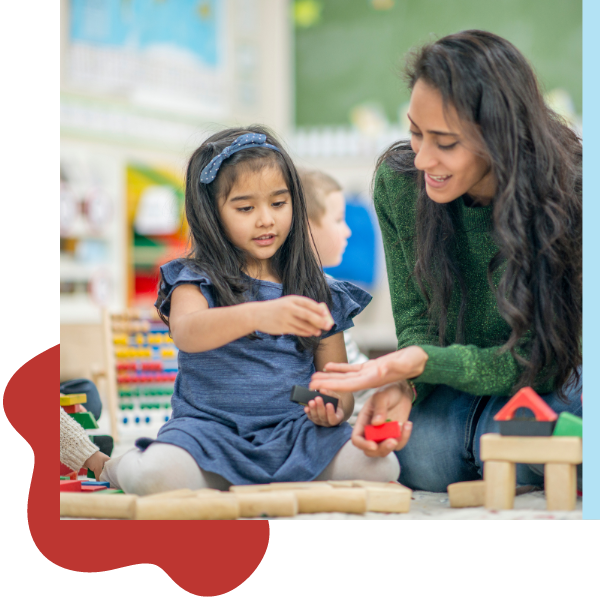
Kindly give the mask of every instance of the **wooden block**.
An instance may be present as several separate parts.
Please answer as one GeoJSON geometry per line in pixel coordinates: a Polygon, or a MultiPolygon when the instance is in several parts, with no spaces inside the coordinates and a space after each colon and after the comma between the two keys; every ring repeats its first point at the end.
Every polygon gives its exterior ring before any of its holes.
{"type": "Polygon", "coordinates": [[[581,439],[572,437],[558,437],[554,436],[544,437],[534,437],[502,436],[498,434],[489,433],[481,436],[480,441],[480,455],[482,460],[506,461],[518,463],[543,464],[550,462],[561,463],[578,464],[582,463],[582,448],[581,439]]]}
{"type": "Polygon", "coordinates": [[[365,488],[367,495],[367,511],[372,512],[397,513],[404,513],[409,512],[412,491],[408,488],[400,485],[397,489],[378,487],[365,488]]]}
{"type": "Polygon", "coordinates": [[[342,489],[336,489],[332,488],[326,489],[314,488],[316,489],[298,489],[293,492],[298,500],[298,513],[337,512],[363,514],[367,509],[367,490],[358,488],[342,489]]]}
{"type": "Polygon", "coordinates": [[[485,501],[485,482],[481,480],[474,481],[460,482],[448,485],[447,489],[449,497],[450,506],[454,508],[472,507],[483,506],[485,501]]]}
{"type": "Polygon", "coordinates": [[[236,494],[221,493],[213,495],[196,495],[192,497],[154,499],[150,497],[139,498],[136,503],[136,520],[206,520],[237,519],[240,515],[240,508],[236,494]]]}
{"type": "Polygon", "coordinates": [[[164,492],[153,494],[151,494],[144,496],[144,499],[162,500],[163,499],[188,498],[194,497],[196,494],[196,492],[189,489],[179,489],[175,490],[171,490],[164,492]]]}
{"type": "Polygon", "coordinates": [[[109,482],[99,481],[82,481],[81,483],[83,487],[84,487],[88,486],[110,488],[110,484],[109,482]]]}
{"type": "Polygon", "coordinates": [[[230,486],[229,491],[236,493],[249,493],[281,491],[285,491],[318,488],[332,489],[328,482],[314,481],[309,482],[281,482],[269,484],[243,485],[238,485],[230,486]]]}
{"type": "Polygon", "coordinates": [[[89,493],[94,493],[99,492],[107,488],[102,487],[90,486],[84,486],[82,485],[80,491],[79,489],[80,492],[89,493]]]}
{"type": "Polygon", "coordinates": [[[494,417],[495,420],[509,420],[514,418],[516,411],[520,408],[527,408],[532,411],[535,417],[539,421],[556,421],[557,415],[541,397],[530,387],[524,387],[515,394],[494,417]]]}
{"type": "Polygon", "coordinates": [[[68,415],[76,421],[85,429],[97,429],[98,425],[93,415],[89,412],[83,413],[75,413],[68,415]]]}
{"type": "Polygon", "coordinates": [[[94,494],[82,494],[60,493],[60,516],[73,517],[102,518],[122,518],[131,519],[135,517],[136,496],[127,494],[119,495],[110,495],[99,492],[94,494]]]}
{"type": "Polygon", "coordinates": [[[82,488],[81,482],[77,480],[73,480],[69,479],[70,480],[60,480],[60,492],[80,492],[82,488]]]}
{"type": "Polygon", "coordinates": [[[378,443],[390,438],[401,438],[401,429],[400,424],[396,421],[389,421],[377,426],[370,425],[366,425],[364,431],[365,440],[374,441],[378,443]]]}
{"type": "Polygon", "coordinates": [[[505,510],[513,508],[515,495],[516,481],[515,463],[504,461],[497,461],[487,460],[484,464],[484,480],[485,484],[484,501],[485,508],[489,510],[505,510]]]}
{"type": "Polygon", "coordinates": [[[240,516],[245,518],[260,517],[290,517],[295,516],[298,512],[298,501],[293,491],[280,491],[266,494],[258,492],[253,494],[245,493],[236,495],[240,508],[240,516]]]}
{"type": "Polygon", "coordinates": [[[577,481],[576,466],[571,464],[549,463],[545,465],[544,475],[545,481],[545,491],[547,506],[547,510],[574,510],[576,505],[577,491],[577,481]]]}
{"type": "Polygon", "coordinates": [[[71,406],[73,405],[87,403],[87,398],[86,394],[71,394],[67,395],[61,394],[60,397],[60,406],[71,406]]]}
{"type": "Polygon", "coordinates": [[[582,437],[582,419],[572,414],[565,411],[560,414],[553,433],[554,436],[567,436],[582,437]]]}

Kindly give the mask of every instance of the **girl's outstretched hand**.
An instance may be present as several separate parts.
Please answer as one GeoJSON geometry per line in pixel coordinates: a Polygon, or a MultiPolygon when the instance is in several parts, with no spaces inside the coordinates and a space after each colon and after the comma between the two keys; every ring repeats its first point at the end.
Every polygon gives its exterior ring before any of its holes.
{"type": "Polygon", "coordinates": [[[309,298],[293,295],[287,295],[275,300],[261,301],[251,303],[255,330],[272,335],[295,335],[305,337],[320,336],[323,330],[329,331],[333,325],[334,321],[326,304],[317,302],[309,298]]]}
{"type": "Polygon", "coordinates": [[[93,471],[96,479],[98,482],[104,466],[105,462],[110,461],[110,457],[103,453],[98,451],[91,456],[86,460],[83,466],[84,467],[93,471]]]}
{"type": "Polygon", "coordinates": [[[372,388],[378,388],[387,384],[413,378],[421,374],[425,367],[428,357],[424,350],[417,346],[411,346],[366,362],[359,365],[351,365],[344,363],[326,363],[324,371],[318,371],[313,374],[310,385],[311,389],[319,389],[326,388],[338,391],[357,391],[372,388]]]}
{"type": "Polygon", "coordinates": [[[344,419],[344,412],[341,406],[342,402],[338,394],[329,390],[321,389],[319,391],[326,395],[330,395],[339,399],[337,411],[335,411],[331,403],[325,404],[320,396],[308,402],[308,406],[304,407],[304,410],[310,420],[317,425],[325,427],[330,427],[339,425],[344,419]]]}
{"type": "Polygon", "coordinates": [[[412,406],[412,389],[404,382],[386,385],[377,390],[366,402],[358,416],[351,438],[353,444],[364,452],[368,457],[386,457],[390,452],[401,450],[408,443],[413,425],[408,419],[412,406]],[[399,422],[401,427],[401,438],[391,438],[378,443],[366,440],[364,436],[365,425],[381,425],[388,419],[399,422]]]}

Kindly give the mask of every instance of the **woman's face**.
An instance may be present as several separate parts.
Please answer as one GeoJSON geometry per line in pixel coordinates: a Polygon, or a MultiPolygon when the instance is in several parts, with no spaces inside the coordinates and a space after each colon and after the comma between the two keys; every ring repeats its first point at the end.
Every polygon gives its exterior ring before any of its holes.
{"type": "Polygon", "coordinates": [[[490,203],[495,191],[495,183],[488,163],[483,157],[476,153],[466,134],[466,129],[459,119],[454,107],[450,106],[445,112],[441,92],[419,79],[414,86],[412,91],[408,114],[410,122],[411,145],[415,155],[415,167],[424,172],[427,195],[436,203],[448,203],[467,193],[482,206],[490,203]]]}

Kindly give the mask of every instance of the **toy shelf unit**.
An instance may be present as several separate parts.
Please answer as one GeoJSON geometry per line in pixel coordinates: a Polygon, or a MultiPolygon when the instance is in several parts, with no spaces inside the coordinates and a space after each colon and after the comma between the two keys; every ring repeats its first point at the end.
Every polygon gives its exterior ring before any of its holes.
{"type": "Polygon", "coordinates": [[[168,329],[161,321],[147,320],[113,322],[113,339],[117,378],[117,392],[118,396],[117,425],[120,436],[124,438],[144,436],[155,436],[162,425],[168,421],[171,415],[171,399],[174,383],[177,373],[177,349],[168,333],[168,329]]]}

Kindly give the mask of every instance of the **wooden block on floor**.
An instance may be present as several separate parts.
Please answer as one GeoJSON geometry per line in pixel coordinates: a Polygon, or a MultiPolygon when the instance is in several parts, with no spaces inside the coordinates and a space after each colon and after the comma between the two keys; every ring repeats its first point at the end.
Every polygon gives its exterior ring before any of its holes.
{"type": "Polygon", "coordinates": [[[363,488],[374,488],[397,489],[405,488],[395,481],[385,482],[362,480],[328,480],[326,483],[334,488],[350,488],[354,487],[363,488]]]}
{"type": "Polygon", "coordinates": [[[480,441],[480,456],[483,461],[507,461],[517,463],[542,464],[552,462],[559,463],[580,464],[582,460],[582,446],[580,438],[551,436],[547,437],[505,436],[498,434],[489,433],[481,436],[480,441]]]}
{"type": "Polygon", "coordinates": [[[544,475],[547,510],[574,510],[576,505],[577,489],[577,483],[576,466],[571,464],[549,463],[545,465],[544,475]]]}
{"type": "Polygon", "coordinates": [[[267,517],[292,517],[298,514],[298,501],[293,491],[278,491],[280,492],[260,493],[249,494],[245,493],[236,495],[240,509],[240,516],[244,518],[267,517]]]}
{"type": "Polygon", "coordinates": [[[392,513],[407,513],[410,509],[410,503],[412,492],[409,488],[400,485],[396,488],[374,487],[364,487],[367,494],[367,511],[371,512],[392,513]]]}
{"type": "Polygon", "coordinates": [[[192,497],[187,497],[154,499],[150,496],[137,499],[135,519],[142,520],[197,520],[236,519],[240,517],[240,509],[237,494],[222,493],[211,495],[196,495],[192,497]]]}
{"type": "Polygon", "coordinates": [[[505,510],[512,509],[514,505],[514,501],[516,485],[515,462],[486,460],[484,464],[484,480],[485,484],[484,497],[484,504],[486,509],[491,510],[505,510]]]}
{"type": "Polygon", "coordinates": [[[71,517],[100,518],[121,518],[132,519],[135,515],[136,500],[137,496],[125,494],[121,495],[109,495],[102,492],[92,494],[60,493],[60,516],[71,517]]]}
{"type": "Polygon", "coordinates": [[[331,489],[331,486],[325,481],[311,481],[307,482],[283,482],[267,484],[245,485],[238,485],[230,486],[229,491],[236,493],[249,493],[298,490],[318,488],[331,489]]]}
{"type": "Polygon", "coordinates": [[[73,405],[87,403],[87,398],[86,394],[72,394],[66,395],[60,394],[60,406],[71,406],[73,405]]]}
{"type": "Polygon", "coordinates": [[[481,480],[474,481],[460,482],[448,485],[447,490],[449,497],[450,506],[454,508],[474,507],[483,506],[485,502],[485,481],[481,480]]]}
{"type": "Polygon", "coordinates": [[[302,489],[294,490],[298,503],[298,513],[338,512],[358,514],[363,514],[367,509],[367,490],[359,488],[336,489],[332,488],[327,489],[315,487],[314,489],[302,489]]]}

